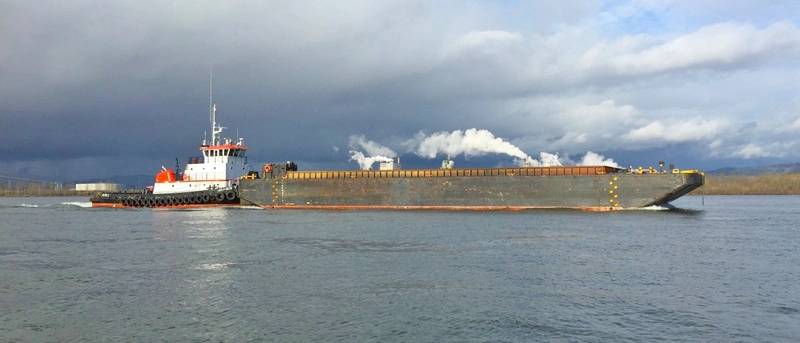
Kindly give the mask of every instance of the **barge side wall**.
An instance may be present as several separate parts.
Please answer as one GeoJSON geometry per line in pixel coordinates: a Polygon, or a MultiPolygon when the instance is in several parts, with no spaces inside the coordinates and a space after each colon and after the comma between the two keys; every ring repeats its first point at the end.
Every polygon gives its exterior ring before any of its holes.
{"type": "Polygon", "coordinates": [[[702,185],[702,174],[640,174],[611,173],[601,175],[565,176],[523,176],[519,175],[431,177],[353,178],[331,178],[301,179],[281,177],[269,179],[243,180],[240,184],[240,196],[243,202],[265,207],[350,208],[450,208],[456,209],[479,208],[493,209],[510,208],[582,208],[591,209],[606,208],[613,209],[642,207],[666,203],[702,185]]]}

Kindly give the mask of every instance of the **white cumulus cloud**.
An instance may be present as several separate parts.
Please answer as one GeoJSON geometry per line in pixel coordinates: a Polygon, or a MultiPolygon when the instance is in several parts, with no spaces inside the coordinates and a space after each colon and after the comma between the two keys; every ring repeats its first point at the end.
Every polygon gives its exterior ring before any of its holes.
{"type": "Polygon", "coordinates": [[[752,144],[747,144],[741,147],[737,150],[732,153],[731,156],[736,157],[747,159],[772,156],[772,154],[768,153],[765,149],[757,145],[750,143],[752,144]]]}
{"type": "Polygon", "coordinates": [[[444,53],[446,58],[454,58],[471,53],[486,53],[499,52],[506,49],[525,40],[521,34],[499,30],[491,30],[489,31],[475,31],[466,33],[445,47],[444,53]]]}
{"type": "Polygon", "coordinates": [[[751,24],[726,22],[705,26],[693,32],[679,36],[662,43],[655,43],[657,37],[624,37],[615,42],[605,43],[588,50],[582,61],[584,65],[598,70],[624,75],[645,74],[663,72],[671,70],[691,68],[716,68],[747,61],[782,50],[797,50],[800,45],[800,30],[793,24],[786,22],[779,22],[760,29],[751,24]]]}
{"type": "Polygon", "coordinates": [[[790,129],[795,130],[800,130],[800,118],[799,118],[794,121],[794,122],[789,125],[790,129]]]}
{"type": "Polygon", "coordinates": [[[726,126],[725,122],[720,120],[696,119],[667,123],[657,120],[638,128],[634,129],[623,135],[623,138],[632,142],[664,142],[675,143],[695,141],[706,139],[711,139],[718,135],[726,126]]]}

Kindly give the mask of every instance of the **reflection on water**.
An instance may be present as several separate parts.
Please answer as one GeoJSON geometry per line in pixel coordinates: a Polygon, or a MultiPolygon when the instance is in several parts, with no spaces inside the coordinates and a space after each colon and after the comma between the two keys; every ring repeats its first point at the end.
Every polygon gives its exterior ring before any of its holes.
{"type": "Polygon", "coordinates": [[[282,238],[274,240],[280,243],[288,243],[323,249],[333,252],[413,252],[443,250],[443,247],[438,247],[434,245],[408,242],[385,242],[358,240],[311,238],[303,238],[294,237],[290,238],[282,238]]]}
{"type": "Polygon", "coordinates": [[[223,270],[236,265],[235,263],[205,263],[198,266],[197,269],[202,270],[209,270],[216,271],[223,270]]]}
{"type": "MultiPolygon", "coordinates": [[[[236,268],[237,242],[233,241],[232,228],[235,212],[222,208],[205,208],[201,209],[170,211],[153,211],[153,229],[155,237],[161,237],[165,234],[172,238],[179,236],[178,244],[184,246],[181,265],[186,267],[181,272],[182,277],[174,280],[174,298],[180,301],[180,310],[190,316],[187,326],[201,323],[201,318],[213,316],[220,327],[229,327],[237,322],[236,315],[230,311],[236,302],[236,268]]],[[[204,332],[199,329],[197,333],[204,332]]]]}
{"type": "Polygon", "coordinates": [[[227,259],[226,253],[229,249],[229,245],[231,222],[234,213],[223,208],[203,208],[205,209],[152,211],[153,232],[156,239],[174,239],[179,238],[189,242],[203,262],[198,264],[197,268],[204,270],[223,270],[234,262],[227,259]]]}
{"type": "Polygon", "coordinates": [[[205,208],[203,209],[179,210],[143,210],[151,214],[151,216],[154,238],[160,240],[172,240],[184,238],[216,239],[220,239],[224,238],[225,232],[230,229],[231,225],[230,220],[232,216],[232,212],[223,208],[205,208]]]}

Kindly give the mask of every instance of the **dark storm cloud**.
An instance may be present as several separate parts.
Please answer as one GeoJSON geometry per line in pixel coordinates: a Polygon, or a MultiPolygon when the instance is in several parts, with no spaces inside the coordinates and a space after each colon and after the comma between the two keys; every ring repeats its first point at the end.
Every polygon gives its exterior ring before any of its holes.
{"type": "MultiPolygon", "coordinates": [[[[763,140],[779,123],[760,125],[747,142],[723,137],[728,132],[755,115],[747,106],[730,106],[730,97],[698,110],[696,96],[675,96],[682,101],[664,102],[659,95],[692,88],[741,89],[741,82],[767,81],[771,91],[784,91],[790,82],[768,70],[791,70],[800,40],[796,24],[770,14],[756,24],[699,20],[691,30],[649,35],[626,35],[629,14],[651,9],[613,7],[601,2],[530,3],[386,1],[310,2],[81,1],[69,2],[17,2],[0,3],[0,123],[2,172],[45,174],[74,179],[81,173],[100,175],[147,173],[177,156],[193,155],[207,125],[207,81],[209,67],[215,68],[215,100],[228,136],[246,136],[254,161],[293,159],[315,166],[342,166],[348,163],[346,149],[349,135],[362,134],[395,148],[420,130],[428,132],[476,127],[489,129],[531,152],[549,150],[574,154],[589,150],[614,151],[625,157],[625,151],[663,148],[692,142],[698,154],[730,157],[740,149],[777,157],[793,144],[788,133],[779,146],[763,140]],[[698,80],[697,73],[732,74],[736,82],[698,80]],[[609,24],[622,33],[608,34],[609,24]],[[767,66],[767,72],[747,73],[767,66]],[[653,139],[635,140],[645,134],[653,139]],[[759,144],[760,151],[746,145],[759,144]]],[[[779,119],[793,122],[799,115],[800,104],[783,104],[779,119]]],[[[680,14],[679,5],[669,9],[680,14]]]]}

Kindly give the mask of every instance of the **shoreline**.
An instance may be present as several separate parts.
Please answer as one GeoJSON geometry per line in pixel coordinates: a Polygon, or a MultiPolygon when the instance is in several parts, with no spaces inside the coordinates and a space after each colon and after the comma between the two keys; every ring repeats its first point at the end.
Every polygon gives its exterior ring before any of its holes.
{"type": "Polygon", "coordinates": [[[10,191],[6,192],[0,191],[0,198],[25,197],[86,197],[90,197],[98,192],[74,191],[47,192],[18,192],[10,191]]]}
{"type": "Polygon", "coordinates": [[[705,185],[693,191],[688,195],[800,195],[800,173],[791,173],[789,174],[772,174],[750,175],[706,175],[705,185]]]}

